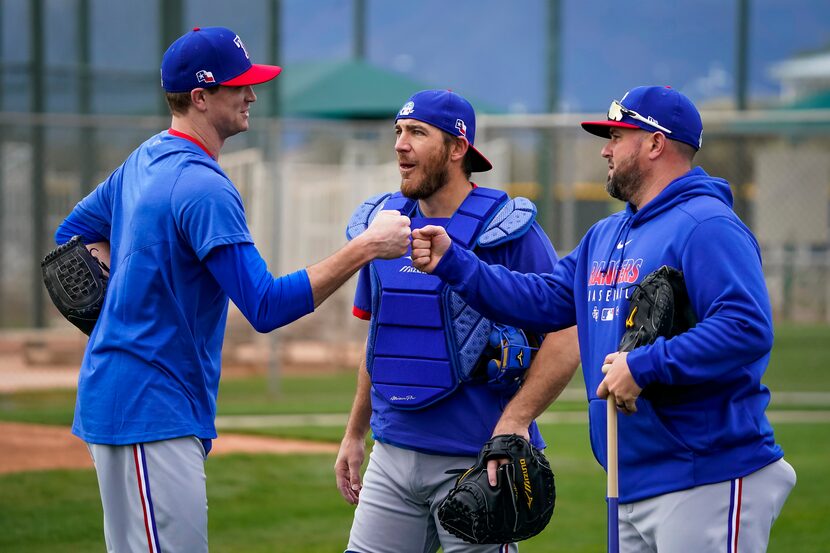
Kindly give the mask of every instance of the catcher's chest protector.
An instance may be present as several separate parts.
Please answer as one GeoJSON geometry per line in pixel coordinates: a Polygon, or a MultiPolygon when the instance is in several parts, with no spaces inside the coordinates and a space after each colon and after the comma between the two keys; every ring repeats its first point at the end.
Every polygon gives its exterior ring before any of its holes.
{"type": "MultiPolygon", "coordinates": [[[[466,304],[437,277],[422,272],[411,266],[411,255],[391,260],[377,260],[371,263],[372,289],[372,315],[367,350],[367,363],[374,389],[393,406],[403,409],[419,409],[431,404],[452,393],[460,383],[470,379],[488,342],[492,323],[466,304]]],[[[531,209],[520,209],[501,191],[479,187],[472,191],[449,221],[413,217],[411,227],[418,228],[431,224],[444,224],[453,241],[471,250],[475,245],[492,246],[519,236],[530,227],[535,217],[535,207],[526,200],[531,209]]],[[[389,197],[381,196],[370,199],[359,208],[349,225],[347,236],[352,238],[364,230],[375,213],[381,209],[396,210],[411,216],[415,212],[416,202],[404,197],[398,192],[389,197]]]]}

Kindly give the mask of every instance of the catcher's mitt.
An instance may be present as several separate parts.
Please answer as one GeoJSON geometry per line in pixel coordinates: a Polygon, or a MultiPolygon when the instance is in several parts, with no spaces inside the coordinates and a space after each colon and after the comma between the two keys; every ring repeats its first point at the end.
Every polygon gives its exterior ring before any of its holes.
{"type": "Polygon", "coordinates": [[[626,329],[620,341],[619,351],[628,352],[640,346],[653,343],[659,336],[672,337],[687,330],[696,324],[696,318],[691,306],[682,272],[674,268],[664,265],[646,276],[635,288],[631,296],[629,312],[626,322],[626,329]]]}
{"type": "Polygon", "coordinates": [[[91,254],[79,236],[74,237],[48,254],[41,262],[43,280],[52,301],[63,316],[87,335],[91,334],[101,310],[108,282],[109,268],[91,254]]]}
{"type": "Polygon", "coordinates": [[[541,452],[519,435],[497,435],[486,443],[479,454],[476,464],[458,478],[454,487],[439,507],[438,518],[442,526],[450,533],[470,543],[509,543],[529,538],[539,533],[546,527],[553,513],[555,501],[554,476],[547,460],[541,452]],[[491,487],[488,482],[487,465],[488,459],[507,458],[511,461],[499,467],[497,473],[497,486],[491,487]]]}

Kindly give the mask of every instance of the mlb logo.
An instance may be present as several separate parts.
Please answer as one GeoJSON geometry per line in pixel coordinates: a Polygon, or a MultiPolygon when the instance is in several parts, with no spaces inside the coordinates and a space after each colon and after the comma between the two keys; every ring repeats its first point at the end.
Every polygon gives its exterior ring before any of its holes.
{"type": "Polygon", "coordinates": [[[460,119],[456,119],[455,127],[459,132],[461,136],[466,136],[467,129],[466,125],[464,121],[460,119]]]}
{"type": "Polygon", "coordinates": [[[414,102],[410,101],[404,105],[398,113],[399,116],[406,116],[412,114],[414,111],[414,102]]]}
{"type": "Polygon", "coordinates": [[[602,311],[601,316],[601,320],[604,321],[612,321],[614,318],[614,308],[603,308],[602,311]]]}
{"type": "Polygon", "coordinates": [[[202,70],[196,73],[197,80],[200,82],[209,83],[215,83],[216,81],[211,71],[202,70]]]}

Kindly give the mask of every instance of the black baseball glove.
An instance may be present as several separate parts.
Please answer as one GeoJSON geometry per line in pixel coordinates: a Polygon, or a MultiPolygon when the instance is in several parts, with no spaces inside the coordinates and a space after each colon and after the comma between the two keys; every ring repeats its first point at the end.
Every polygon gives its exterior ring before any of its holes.
{"type": "Polygon", "coordinates": [[[96,323],[103,304],[109,276],[109,268],[90,253],[79,235],[74,237],[48,254],[41,262],[43,280],[52,301],[63,316],[87,335],[90,335],[96,323]]]}
{"type": "Polygon", "coordinates": [[[486,543],[503,544],[527,539],[539,533],[546,527],[553,513],[555,501],[554,475],[545,456],[522,437],[515,435],[497,435],[483,446],[475,465],[461,475],[452,489],[439,507],[438,518],[442,526],[449,532],[467,542],[481,544],[486,543]],[[488,480],[487,461],[504,457],[511,460],[497,469],[497,486],[491,487],[488,480]]]}
{"type": "Polygon", "coordinates": [[[636,287],[631,295],[629,312],[626,322],[626,329],[620,341],[619,351],[628,352],[640,346],[653,343],[659,336],[672,337],[687,330],[696,324],[696,318],[691,306],[682,272],[674,268],[665,265],[646,276],[636,287]]]}

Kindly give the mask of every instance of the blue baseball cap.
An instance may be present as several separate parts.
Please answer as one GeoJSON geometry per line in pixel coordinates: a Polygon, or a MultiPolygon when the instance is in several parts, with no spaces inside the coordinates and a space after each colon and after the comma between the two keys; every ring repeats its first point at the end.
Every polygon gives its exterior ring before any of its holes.
{"type": "Polygon", "coordinates": [[[425,90],[416,93],[410,97],[397,114],[395,121],[402,119],[415,119],[436,127],[454,136],[465,138],[469,144],[469,150],[471,152],[472,172],[484,172],[492,169],[492,165],[474,146],[475,130],[476,126],[474,109],[468,101],[458,94],[448,90],[425,90]]]}
{"type": "Polygon", "coordinates": [[[595,135],[609,138],[610,127],[627,128],[638,128],[651,132],[662,131],[668,138],[689,144],[698,151],[702,145],[702,122],[699,112],[690,99],[681,93],[669,87],[657,86],[644,86],[631,89],[620,100],[614,100],[609,108],[606,121],[596,121],[582,122],[581,126],[587,131],[595,135]]]}
{"type": "Polygon", "coordinates": [[[165,91],[172,93],[189,92],[196,88],[207,88],[220,85],[231,86],[241,86],[261,84],[276,77],[281,71],[280,66],[252,64],[245,46],[237,34],[224,27],[197,27],[178,39],[168,48],[163,57],[161,67],[161,84],[165,91]]]}

